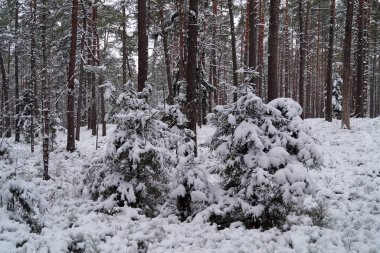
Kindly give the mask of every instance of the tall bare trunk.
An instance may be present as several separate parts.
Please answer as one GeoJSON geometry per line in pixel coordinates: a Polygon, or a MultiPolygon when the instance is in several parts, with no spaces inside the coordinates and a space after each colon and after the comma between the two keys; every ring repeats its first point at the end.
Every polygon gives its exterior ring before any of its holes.
{"type": "Polygon", "coordinates": [[[278,65],[278,41],[279,19],[279,4],[280,4],[279,0],[270,0],[270,15],[269,26],[268,49],[268,102],[278,97],[278,89],[277,91],[278,83],[277,73],[278,65]]]}
{"type": "Polygon", "coordinates": [[[265,5],[263,0],[259,0],[259,14],[258,45],[258,60],[257,58],[259,76],[258,79],[257,83],[258,89],[257,91],[260,98],[261,97],[264,101],[265,99],[265,93],[263,92],[264,76],[264,34],[265,22],[264,15],[265,5]]]}
{"type": "MultiPolygon", "coordinates": [[[[92,137],[93,136],[97,135],[98,128],[97,127],[98,118],[97,101],[96,93],[97,89],[96,80],[96,76],[95,72],[92,72],[91,75],[91,122],[92,137]]],[[[96,25],[97,19],[97,6],[92,5],[92,66],[96,66],[98,65],[97,52],[97,33],[96,29],[97,29],[96,25]]]]}
{"type": "MultiPolygon", "coordinates": [[[[217,68],[216,49],[217,45],[216,42],[217,22],[217,17],[218,9],[217,0],[213,0],[212,9],[213,17],[212,34],[212,38],[211,59],[211,67],[210,72],[212,76],[211,81],[212,81],[212,85],[215,89],[213,93],[213,106],[210,102],[209,112],[211,112],[212,107],[218,104],[218,94],[219,90],[217,74],[217,68]]],[[[212,101],[212,99],[209,100],[212,101]]]]}
{"type": "Polygon", "coordinates": [[[235,88],[235,90],[233,96],[233,100],[236,101],[238,96],[237,97],[238,90],[237,92],[238,87],[238,83],[237,64],[236,43],[235,32],[234,22],[233,9],[233,0],[228,0],[229,17],[230,23],[231,42],[232,54],[233,75],[233,84],[235,88]]]}
{"type": "Polygon", "coordinates": [[[32,92],[31,96],[33,101],[32,104],[31,113],[30,118],[31,116],[30,133],[30,137],[31,151],[33,154],[34,150],[34,124],[35,116],[37,116],[38,109],[37,106],[38,106],[37,101],[37,78],[36,61],[35,57],[36,43],[35,35],[36,23],[36,12],[37,0],[32,0],[30,3],[31,16],[30,33],[31,40],[30,49],[30,70],[31,74],[30,79],[30,88],[32,92]]]}
{"type": "Polygon", "coordinates": [[[126,1],[124,0],[122,4],[122,74],[123,84],[126,84],[127,80],[127,56],[126,33],[126,1]]]}
{"type": "Polygon", "coordinates": [[[85,42],[87,31],[87,12],[83,0],[81,2],[83,13],[83,31],[81,39],[80,50],[80,69],[79,84],[79,88],[77,102],[76,126],[76,134],[75,139],[79,141],[80,139],[80,132],[82,117],[82,107],[85,84],[85,80],[84,63],[84,55],[85,49],[84,51],[85,42]]]}
{"type": "Polygon", "coordinates": [[[356,76],[356,87],[355,92],[356,90],[355,99],[355,117],[364,117],[364,63],[363,65],[364,57],[364,44],[365,42],[363,37],[364,35],[364,0],[359,0],[357,20],[358,27],[357,28],[357,41],[356,76]]]}
{"type": "Polygon", "coordinates": [[[311,45],[310,38],[310,34],[309,36],[310,30],[310,18],[311,4],[310,0],[307,0],[306,10],[305,23],[305,28],[304,39],[306,44],[305,47],[306,51],[305,55],[306,67],[306,74],[305,72],[306,77],[305,92],[306,90],[305,99],[305,103],[306,101],[305,108],[305,117],[308,118],[310,117],[310,113],[311,109],[310,107],[311,95],[311,88],[310,90],[311,84],[311,75],[312,77],[311,70],[311,58],[310,43],[311,45]]]}
{"type": "Polygon", "coordinates": [[[197,110],[196,89],[197,85],[196,81],[197,71],[197,48],[198,26],[197,20],[198,10],[198,0],[190,0],[189,5],[189,11],[190,9],[189,17],[188,40],[187,42],[188,50],[187,80],[186,107],[186,115],[189,121],[188,124],[188,128],[194,132],[194,136],[193,139],[195,144],[194,151],[197,157],[197,141],[196,134],[197,114],[197,110]]]}
{"type": "MultiPolygon", "coordinates": [[[[257,52],[257,31],[256,27],[257,19],[256,21],[257,11],[257,0],[249,0],[249,66],[251,70],[256,70],[257,52]]],[[[256,94],[258,90],[256,86],[256,77],[252,76],[249,82],[254,89],[255,87],[255,89],[256,94]]]]}
{"type": "Polygon", "coordinates": [[[47,45],[46,41],[47,21],[47,16],[48,12],[46,4],[46,0],[42,0],[42,15],[41,35],[42,57],[42,77],[41,84],[42,82],[43,103],[43,115],[44,119],[43,138],[43,180],[50,180],[49,171],[49,144],[50,122],[50,106],[48,86],[47,58],[47,45]]]}
{"type": "Polygon", "coordinates": [[[185,21],[184,4],[184,0],[179,0],[179,6],[178,4],[179,14],[179,79],[181,80],[185,79],[185,21]]]}
{"type": "Polygon", "coordinates": [[[72,153],[75,149],[75,133],[74,100],[74,91],[75,85],[74,83],[75,71],[77,39],[77,27],[78,23],[77,19],[78,5],[78,0],[72,0],[72,5],[71,28],[71,35],[70,56],[68,76],[67,99],[67,145],[66,150],[72,153]]]}
{"type": "MultiPolygon", "coordinates": [[[[10,138],[11,136],[11,128],[10,130],[11,124],[10,126],[11,120],[10,116],[9,95],[9,85],[6,72],[3,58],[1,50],[0,51],[0,66],[2,78],[2,89],[3,109],[2,107],[4,114],[4,131],[5,137],[10,138]]],[[[3,137],[1,136],[0,136],[1,139],[3,137]]]]}
{"type": "Polygon", "coordinates": [[[172,79],[171,72],[170,57],[168,44],[167,37],[167,32],[165,28],[163,4],[161,0],[160,4],[160,8],[159,12],[160,18],[161,28],[161,32],[163,44],[165,61],[166,72],[168,89],[168,96],[167,100],[170,105],[174,104],[174,97],[172,79]]]}
{"type": "Polygon", "coordinates": [[[138,91],[142,91],[144,89],[146,80],[147,80],[148,62],[148,43],[147,30],[146,32],[147,26],[147,19],[146,0],[139,0],[138,3],[138,91]]]}
{"type": "MultiPolygon", "coordinates": [[[[304,99],[304,88],[305,82],[304,83],[305,66],[305,50],[306,44],[304,30],[304,10],[303,1],[305,0],[299,0],[299,14],[298,12],[299,18],[299,33],[300,49],[299,70],[299,102],[302,108],[306,107],[305,106],[304,99]]],[[[305,113],[304,114],[303,112],[302,117],[304,117],[305,113]]]]}
{"type": "Polygon", "coordinates": [[[19,142],[20,140],[20,128],[19,123],[20,117],[19,92],[19,47],[18,43],[19,29],[19,4],[18,0],[16,0],[15,3],[15,33],[16,39],[15,50],[14,54],[15,58],[14,68],[15,74],[15,89],[16,109],[15,132],[15,142],[19,142]]]}
{"type": "Polygon", "coordinates": [[[331,122],[332,122],[332,64],[333,60],[334,44],[334,37],[335,15],[335,0],[331,0],[330,12],[329,31],[329,39],[328,60],[327,64],[326,83],[326,101],[325,116],[325,120],[331,122]]]}
{"type": "Polygon", "coordinates": [[[285,28],[284,26],[285,34],[285,54],[284,71],[285,69],[284,79],[285,97],[290,97],[289,75],[289,56],[290,58],[289,51],[290,44],[289,39],[289,7],[288,0],[286,0],[285,3],[285,28]]]}
{"type": "Polygon", "coordinates": [[[370,59],[369,55],[370,49],[370,31],[371,9],[371,0],[365,0],[364,13],[364,22],[363,37],[364,43],[363,56],[364,60],[363,61],[364,77],[363,84],[364,88],[363,95],[363,115],[364,117],[368,115],[369,115],[369,96],[370,76],[370,72],[369,65],[370,59]]]}
{"type": "Polygon", "coordinates": [[[346,17],[345,26],[345,34],[343,48],[343,95],[343,101],[342,124],[342,128],[350,129],[350,111],[351,89],[351,69],[350,65],[351,59],[352,27],[353,11],[353,0],[349,0],[347,3],[346,17]]]}

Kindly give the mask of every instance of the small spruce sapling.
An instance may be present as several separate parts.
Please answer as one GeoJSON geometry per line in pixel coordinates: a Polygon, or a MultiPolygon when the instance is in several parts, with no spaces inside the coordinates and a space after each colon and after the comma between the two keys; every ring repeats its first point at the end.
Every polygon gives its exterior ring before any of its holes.
{"type": "Polygon", "coordinates": [[[187,124],[187,117],[181,112],[179,104],[176,105],[168,106],[162,112],[162,119],[169,127],[172,134],[172,140],[168,143],[170,150],[174,152],[176,157],[176,165],[172,174],[172,178],[169,185],[170,191],[169,196],[170,198],[166,205],[170,207],[170,212],[176,213],[182,221],[196,214],[207,206],[213,199],[210,189],[210,185],[207,179],[206,173],[199,166],[200,161],[194,158],[194,143],[192,139],[193,133],[192,131],[186,128],[187,124]]]}
{"type": "Polygon", "coordinates": [[[221,205],[225,211],[211,217],[212,220],[225,226],[235,221],[243,221],[247,227],[258,227],[269,228],[275,226],[281,226],[285,221],[287,215],[294,207],[302,204],[304,196],[313,193],[314,188],[307,171],[307,167],[316,167],[322,163],[322,153],[320,148],[308,134],[309,128],[304,125],[301,118],[302,108],[293,99],[283,98],[275,99],[268,104],[264,103],[247,88],[245,95],[241,96],[238,101],[229,105],[216,107],[214,114],[209,115],[212,124],[217,128],[210,145],[225,166],[220,166],[213,171],[222,178],[222,185],[233,201],[225,201],[221,205]]]}
{"type": "Polygon", "coordinates": [[[122,206],[126,205],[139,208],[148,216],[152,216],[156,215],[157,207],[164,202],[166,194],[168,190],[169,168],[176,162],[175,157],[171,151],[167,148],[173,136],[166,124],[160,120],[160,112],[149,105],[146,100],[151,92],[150,86],[148,86],[141,92],[134,91],[131,82],[125,86],[125,91],[116,99],[116,109],[113,110],[113,114],[108,116],[112,122],[117,125],[116,129],[108,143],[105,160],[106,166],[99,172],[96,165],[94,173],[95,178],[92,184],[91,191],[94,197],[99,197],[113,201],[106,209],[113,209],[115,205],[122,206]]]}
{"type": "Polygon", "coordinates": [[[342,87],[343,81],[340,76],[336,73],[334,73],[332,92],[332,97],[333,113],[335,118],[339,119],[341,118],[342,108],[342,103],[343,99],[342,94],[342,87]]]}

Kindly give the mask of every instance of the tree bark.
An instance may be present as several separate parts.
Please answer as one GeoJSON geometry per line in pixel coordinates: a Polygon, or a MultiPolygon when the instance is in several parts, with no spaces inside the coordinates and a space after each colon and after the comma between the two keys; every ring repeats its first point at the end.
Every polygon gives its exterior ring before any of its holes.
{"type": "Polygon", "coordinates": [[[216,52],[217,46],[216,41],[217,23],[217,19],[218,9],[217,0],[213,0],[212,9],[213,18],[212,31],[212,36],[211,57],[211,63],[210,74],[212,75],[211,80],[213,88],[214,86],[213,99],[213,105],[212,103],[212,99],[210,99],[209,112],[211,112],[213,107],[218,104],[219,104],[218,99],[218,93],[219,91],[217,73],[217,65],[216,52]]]}
{"type": "Polygon", "coordinates": [[[273,99],[277,98],[278,94],[278,89],[277,91],[278,83],[277,73],[278,63],[278,41],[279,19],[279,4],[280,4],[279,0],[270,0],[270,15],[269,26],[268,49],[268,101],[272,101],[273,99]]]}
{"type": "Polygon", "coordinates": [[[179,10],[179,79],[184,81],[185,77],[185,29],[185,19],[184,6],[183,0],[179,0],[179,6],[178,4],[179,10]]]}
{"type": "Polygon", "coordinates": [[[37,103],[37,78],[36,61],[35,57],[36,43],[35,35],[36,23],[36,12],[37,0],[32,0],[30,3],[30,13],[31,17],[30,18],[31,22],[30,29],[30,35],[31,39],[30,43],[30,88],[32,92],[32,100],[30,120],[31,121],[30,128],[30,137],[31,151],[33,154],[34,150],[34,124],[35,116],[37,116],[38,109],[37,108],[38,104],[37,103]]]}
{"type": "Polygon", "coordinates": [[[16,39],[14,56],[15,56],[14,70],[15,72],[15,90],[16,108],[15,133],[15,142],[19,142],[20,140],[20,129],[19,122],[20,118],[19,91],[19,48],[18,44],[19,32],[19,4],[18,0],[16,0],[15,3],[15,35],[16,39]]]}
{"type": "Polygon", "coordinates": [[[144,89],[146,80],[147,80],[148,64],[148,43],[147,30],[146,32],[147,26],[147,19],[146,0],[139,0],[138,3],[138,91],[141,91],[140,92],[144,89]]]}
{"type": "MultiPolygon", "coordinates": [[[[305,36],[304,31],[304,27],[303,18],[304,12],[303,1],[305,0],[299,0],[299,14],[298,12],[299,18],[299,36],[300,48],[299,69],[299,99],[298,99],[301,106],[303,108],[305,107],[304,98],[304,88],[305,84],[304,80],[305,68],[305,48],[306,44],[304,36],[305,36]]],[[[304,118],[305,113],[302,113],[302,118],[304,118]]]]}
{"type": "Polygon", "coordinates": [[[78,5],[78,0],[72,0],[72,4],[71,27],[71,35],[70,54],[69,69],[68,73],[67,102],[67,145],[66,150],[72,153],[75,149],[75,134],[74,101],[74,92],[75,86],[74,82],[75,78],[76,49],[77,45],[77,27],[78,23],[77,19],[78,5]]]}
{"type": "MultiPolygon", "coordinates": [[[[249,0],[249,62],[248,62],[250,70],[256,70],[257,50],[257,31],[256,27],[257,19],[256,21],[257,11],[257,0],[249,0]]],[[[254,88],[255,92],[256,94],[258,90],[256,86],[256,76],[252,75],[249,82],[252,88],[254,88]]]]}
{"type": "Polygon", "coordinates": [[[168,43],[167,38],[167,33],[165,28],[163,4],[162,0],[160,2],[160,8],[159,12],[161,27],[161,32],[163,45],[164,51],[165,62],[166,70],[167,81],[168,89],[168,96],[167,100],[169,105],[173,105],[174,103],[174,97],[172,79],[171,73],[170,58],[168,43]]]}
{"type": "Polygon", "coordinates": [[[76,126],[76,133],[75,138],[78,142],[80,139],[80,131],[82,120],[82,106],[84,94],[85,81],[84,64],[84,55],[85,49],[84,51],[85,42],[87,31],[87,13],[83,0],[81,2],[83,13],[84,18],[83,19],[83,27],[82,29],[83,31],[81,39],[80,50],[81,50],[80,57],[80,65],[79,88],[77,102],[76,126]]]}
{"type": "Polygon", "coordinates": [[[357,32],[357,43],[356,74],[356,83],[355,106],[355,117],[364,117],[364,63],[363,65],[364,57],[364,38],[363,40],[364,32],[364,0],[358,0],[358,6],[357,25],[358,23],[357,32]]]}
{"type": "MultiPolygon", "coordinates": [[[[4,130],[3,132],[6,138],[10,138],[11,136],[11,128],[10,130],[11,124],[10,112],[9,101],[9,85],[7,77],[3,58],[1,50],[0,51],[0,66],[2,78],[2,92],[4,119],[4,130]]],[[[3,137],[1,136],[0,136],[1,139],[3,137]]]]}
{"type": "Polygon", "coordinates": [[[229,17],[230,23],[231,42],[232,54],[233,75],[233,84],[235,88],[233,95],[233,101],[236,102],[237,100],[238,87],[238,83],[237,64],[236,45],[235,30],[234,24],[233,7],[233,0],[228,0],[229,17]]]}
{"type": "Polygon", "coordinates": [[[122,8],[122,80],[123,84],[126,84],[127,80],[127,65],[126,50],[127,52],[126,39],[126,3],[127,2],[123,1],[122,8]]]}
{"type": "Polygon", "coordinates": [[[343,99],[342,125],[342,128],[350,129],[350,110],[351,88],[351,69],[350,65],[351,57],[352,30],[353,8],[353,4],[354,6],[353,0],[348,0],[347,3],[346,17],[345,26],[345,34],[343,48],[343,93],[342,91],[343,99]]]}
{"type": "MultiPolygon", "coordinates": [[[[97,134],[98,129],[97,126],[98,119],[97,102],[96,92],[97,90],[96,79],[96,75],[93,71],[91,74],[91,124],[92,136],[98,135],[97,134]]],[[[93,5],[92,8],[92,66],[94,67],[98,65],[97,52],[97,33],[96,29],[97,15],[97,7],[93,5]]]]}
{"type": "Polygon", "coordinates": [[[307,0],[306,10],[305,23],[305,31],[304,35],[305,45],[306,53],[305,51],[306,70],[305,74],[306,78],[305,88],[306,92],[305,97],[305,104],[304,117],[309,118],[311,109],[310,107],[311,95],[311,75],[312,77],[311,70],[312,72],[311,65],[311,57],[310,45],[311,45],[309,32],[310,34],[310,18],[311,4],[310,0],[307,0]]]}
{"type": "Polygon", "coordinates": [[[258,31],[258,60],[257,58],[259,76],[258,79],[257,84],[258,88],[257,93],[258,91],[258,96],[265,100],[265,95],[263,91],[264,69],[264,32],[265,24],[264,13],[265,7],[264,2],[263,0],[259,0],[259,23],[260,23],[258,31]]]}
{"type": "Polygon", "coordinates": [[[363,84],[364,88],[363,93],[363,117],[369,115],[369,97],[370,75],[370,70],[369,66],[370,58],[369,54],[370,50],[370,32],[371,10],[371,0],[365,0],[364,7],[364,19],[363,38],[364,42],[363,49],[363,56],[364,60],[363,61],[364,77],[363,84]]]}
{"type": "Polygon", "coordinates": [[[331,122],[332,122],[332,81],[333,83],[332,76],[332,65],[333,61],[334,43],[334,37],[335,15],[335,0],[331,0],[330,12],[329,31],[329,37],[328,58],[327,66],[326,81],[326,93],[325,120],[331,122]]]}
{"type": "Polygon", "coordinates": [[[49,144],[50,122],[50,105],[48,89],[47,85],[48,85],[47,59],[47,45],[46,41],[47,21],[47,16],[48,10],[46,4],[46,0],[42,0],[42,15],[41,35],[42,57],[42,81],[41,79],[43,98],[43,115],[44,119],[43,138],[43,180],[50,180],[49,171],[49,144]]]}
{"type": "MultiPolygon", "coordinates": [[[[100,102],[100,109],[101,119],[100,119],[102,126],[102,136],[106,136],[107,129],[106,126],[105,115],[106,117],[105,104],[104,94],[103,79],[103,74],[101,73],[99,73],[99,84],[100,102]]],[[[100,47],[100,43],[99,36],[96,32],[97,60],[97,66],[100,66],[101,54],[100,47]]],[[[107,42],[105,38],[105,40],[104,51],[106,51],[106,44],[107,42]]],[[[97,128],[97,134],[98,132],[98,126],[97,128]]]]}
{"type": "Polygon", "coordinates": [[[285,71],[284,78],[285,97],[289,98],[290,96],[289,76],[289,69],[290,71],[289,64],[289,59],[290,55],[289,50],[290,45],[289,40],[289,7],[288,0],[286,0],[285,3],[285,28],[284,26],[285,34],[285,58],[284,67],[285,71]]]}
{"type": "Polygon", "coordinates": [[[196,134],[197,114],[197,110],[196,89],[197,85],[196,81],[197,71],[197,48],[198,26],[197,20],[198,10],[198,0],[189,0],[189,9],[190,11],[189,16],[188,39],[187,43],[188,49],[188,56],[187,77],[186,110],[186,114],[188,121],[188,128],[194,132],[193,140],[195,144],[194,149],[194,153],[197,157],[197,141],[196,134]]]}

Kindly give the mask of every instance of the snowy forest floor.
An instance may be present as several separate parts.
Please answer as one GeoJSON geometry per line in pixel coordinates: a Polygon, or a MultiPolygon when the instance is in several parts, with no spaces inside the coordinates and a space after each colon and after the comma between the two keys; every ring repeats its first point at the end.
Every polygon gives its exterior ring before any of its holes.
{"type": "MultiPolygon", "coordinates": [[[[4,181],[5,176],[12,172],[16,172],[19,183],[32,192],[36,192],[46,200],[46,211],[35,214],[35,218],[42,226],[42,230],[36,233],[16,215],[6,209],[6,205],[0,202],[0,252],[113,252],[192,252],[335,252],[380,252],[380,119],[352,119],[352,130],[340,130],[340,121],[326,122],[322,119],[310,119],[305,121],[312,129],[312,136],[321,143],[324,152],[325,162],[321,169],[310,171],[318,188],[317,197],[321,203],[321,214],[325,213],[320,226],[312,226],[309,218],[295,217],[289,219],[289,229],[284,232],[275,228],[265,231],[254,229],[248,230],[238,225],[219,231],[215,225],[199,222],[181,223],[175,216],[167,217],[147,218],[138,214],[134,209],[124,208],[117,214],[109,215],[94,211],[100,203],[91,200],[85,186],[86,170],[93,160],[97,159],[103,155],[107,138],[99,137],[99,149],[95,151],[95,139],[88,130],[82,129],[82,141],[77,142],[77,151],[70,153],[65,151],[66,134],[58,134],[55,150],[50,154],[50,175],[53,180],[46,181],[42,180],[42,159],[40,142],[36,147],[36,152],[31,155],[28,145],[11,143],[13,160],[13,164],[6,164],[0,160],[0,190],[4,181]]],[[[209,169],[218,163],[206,147],[200,144],[200,158],[205,169],[209,169]]],[[[199,144],[204,143],[212,134],[213,128],[206,126],[199,130],[199,144]]]]}

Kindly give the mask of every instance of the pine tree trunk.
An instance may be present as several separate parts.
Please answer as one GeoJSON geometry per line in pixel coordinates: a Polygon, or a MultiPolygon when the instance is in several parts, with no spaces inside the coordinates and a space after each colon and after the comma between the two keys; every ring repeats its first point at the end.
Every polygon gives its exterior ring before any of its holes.
{"type": "Polygon", "coordinates": [[[285,69],[284,79],[285,97],[289,98],[290,97],[290,93],[289,78],[289,59],[290,55],[289,50],[290,45],[289,38],[289,7],[288,0],[286,0],[285,3],[285,28],[284,26],[285,34],[285,54],[284,71],[285,69]]]}
{"type": "Polygon", "coordinates": [[[160,8],[159,12],[161,27],[161,32],[163,44],[165,61],[166,72],[168,89],[168,96],[167,101],[169,105],[173,105],[174,103],[174,97],[172,79],[171,72],[170,57],[168,44],[167,37],[167,33],[165,27],[164,16],[163,3],[164,2],[160,1],[160,8]]]}
{"type": "Polygon", "coordinates": [[[370,110],[370,117],[373,118],[375,117],[376,99],[376,67],[377,61],[376,63],[377,51],[378,51],[377,46],[377,39],[378,27],[374,28],[373,37],[374,38],[373,43],[374,47],[373,45],[372,64],[372,79],[370,83],[370,104],[369,102],[370,110]]]}
{"type": "MultiPolygon", "coordinates": [[[[100,102],[100,119],[102,127],[102,136],[106,136],[107,129],[106,125],[105,116],[106,118],[105,103],[104,94],[103,79],[103,75],[101,72],[99,75],[99,84],[100,102]]],[[[100,48],[100,43],[99,36],[96,32],[97,54],[97,66],[100,66],[101,53],[100,48]]],[[[104,39],[104,49],[102,50],[106,51],[107,47],[106,45],[108,40],[104,39]]],[[[99,126],[97,129],[97,133],[98,135],[98,130],[99,126]]]]}
{"type": "Polygon", "coordinates": [[[84,51],[85,42],[87,31],[87,13],[83,1],[81,1],[83,12],[83,31],[81,39],[80,50],[81,50],[80,57],[80,69],[79,84],[79,88],[77,102],[76,126],[76,134],[75,139],[79,141],[80,139],[80,133],[82,114],[82,104],[84,92],[85,83],[84,60],[84,55],[85,49],[84,51]]]}
{"type": "Polygon", "coordinates": [[[42,0],[42,16],[41,35],[42,57],[42,81],[41,79],[43,98],[43,115],[44,119],[43,136],[43,180],[50,180],[49,171],[49,144],[50,122],[50,103],[49,98],[48,87],[47,56],[46,31],[47,31],[47,16],[48,10],[46,4],[46,0],[42,0]]]}
{"type": "Polygon", "coordinates": [[[17,41],[16,41],[14,54],[15,60],[14,64],[15,84],[15,90],[16,110],[15,131],[15,142],[19,142],[20,140],[20,129],[19,122],[20,118],[19,91],[19,47],[18,43],[19,33],[19,4],[18,0],[15,0],[15,36],[17,41]]]}
{"type": "Polygon", "coordinates": [[[230,23],[231,43],[232,52],[233,78],[233,84],[235,88],[233,95],[233,101],[235,102],[237,101],[238,85],[237,63],[236,45],[235,30],[234,24],[233,7],[233,0],[228,0],[229,17],[230,23]]]}
{"type": "Polygon", "coordinates": [[[370,58],[369,54],[370,50],[370,32],[371,10],[371,0],[365,0],[364,13],[364,21],[363,38],[364,42],[363,49],[363,56],[364,60],[363,63],[364,75],[363,84],[364,88],[363,95],[363,117],[365,117],[370,114],[369,113],[369,97],[370,75],[370,70],[369,66],[370,58]]]}
{"type": "MultiPolygon", "coordinates": [[[[87,107],[87,125],[88,129],[91,129],[91,125],[92,119],[91,121],[92,103],[93,105],[92,98],[92,90],[93,84],[92,79],[92,75],[91,71],[88,71],[86,75],[86,83],[87,87],[86,88],[88,95],[86,98],[88,106],[87,107]]],[[[87,60],[87,65],[89,66],[93,65],[93,58],[92,56],[93,52],[92,45],[93,29],[93,25],[89,22],[87,25],[88,30],[87,31],[87,60]]],[[[92,8],[88,20],[91,21],[90,16],[91,18],[92,12],[92,8]]]]}
{"type": "Polygon", "coordinates": [[[75,74],[76,52],[77,36],[77,27],[78,23],[77,19],[78,5],[78,0],[72,0],[72,5],[71,28],[71,36],[70,55],[69,68],[68,72],[67,105],[67,145],[66,150],[72,153],[75,149],[75,124],[74,109],[75,111],[74,104],[74,90],[75,86],[74,82],[75,74]]]}
{"type": "Polygon", "coordinates": [[[305,107],[305,112],[304,116],[307,118],[311,117],[310,116],[310,112],[311,90],[310,88],[311,84],[311,64],[310,37],[309,32],[310,34],[310,18],[311,4],[310,0],[307,0],[306,10],[305,23],[305,36],[304,34],[305,45],[306,53],[305,51],[306,70],[305,74],[306,78],[306,82],[305,86],[306,90],[305,98],[306,102],[305,107]]]}
{"type": "MultiPolygon", "coordinates": [[[[303,18],[304,14],[303,0],[299,0],[299,14],[298,12],[299,18],[299,34],[300,48],[299,69],[299,102],[302,108],[306,107],[305,106],[304,99],[304,88],[305,84],[304,80],[305,68],[305,57],[306,59],[305,52],[305,48],[306,44],[305,39],[303,18]]],[[[301,118],[304,118],[305,113],[303,113],[301,118]]]]}
{"type": "Polygon", "coordinates": [[[353,16],[353,4],[354,6],[353,0],[349,0],[347,3],[346,17],[345,26],[345,34],[343,48],[343,93],[342,91],[343,99],[342,124],[342,128],[350,129],[350,110],[351,88],[351,69],[350,65],[351,59],[352,22],[353,16]]]}
{"type": "MultiPolygon", "coordinates": [[[[252,70],[256,70],[257,50],[257,32],[256,28],[257,4],[257,0],[249,0],[249,68],[252,70]]],[[[256,78],[253,74],[249,82],[252,88],[254,88],[256,94],[258,90],[256,86],[256,78]]]]}
{"type": "Polygon", "coordinates": [[[332,122],[332,81],[333,83],[332,76],[332,65],[333,61],[334,43],[334,37],[335,15],[335,0],[331,0],[329,28],[329,38],[328,59],[327,65],[326,82],[326,97],[325,120],[331,122],[332,122]]]}
{"type": "Polygon", "coordinates": [[[258,88],[257,93],[258,91],[258,96],[265,100],[265,96],[263,91],[263,87],[264,81],[263,83],[264,77],[264,32],[265,24],[264,13],[265,7],[264,2],[263,0],[259,0],[259,20],[258,39],[258,60],[257,58],[259,76],[258,79],[257,84],[258,88]]]}
{"type": "MultiPolygon", "coordinates": [[[[7,77],[3,58],[1,50],[0,51],[0,66],[2,78],[2,95],[3,105],[4,123],[3,127],[4,131],[2,131],[7,139],[11,137],[11,131],[10,126],[11,128],[11,123],[9,102],[9,85],[7,77]]],[[[3,137],[1,136],[0,136],[1,139],[3,137]]]]}
{"type": "Polygon", "coordinates": [[[197,108],[196,89],[197,85],[196,81],[197,71],[197,48],[198,26],[197,20],[198,10],[198,0],[189,0],[189,10],[188,37],[187,45],[188,47],[188,54],[187,77],[186,102],[186,114],[188,121],[188,128],[194,132],[194,136],[193,139],[195,144],[194,151],[196,157],[197,155],[197,140],[196,135],[197,113],[197,108]]]}
{"type": "MultiPolygon", "coordinates": [[[[98,120],[97,101],[96,91],[97,91],[96,79],[96,75],[94,71],[91,74],[91,124],[92,136],[93,136],[97,135],[97,131],[98,129],[97,124],[98,120]]],[[[97,29],[96,25],[97,19],[97,7],[93,5],[92,8],[92,66],[94,67],[98,65],[97,52],[97,34],[96,29],[97,29]]]]}
{"type": "Polygon", "coordinates": [[[179,7],[178,5],[179,11],[179,80],[184,80],[185,78],[185,30],[185,20],[184,5],[183,0],[179,0],[179,7]]]}
{"type": "Polygon", "coordinates": [[[146,80],[147,80],[148,62],[148,43],[147,30],[146,32],[147,26],[147,22],[146,24],[147,19],[146,0],[139,0],[138,3],[138,91],[141,91],[140,92],[144,89],[146,80]]]}
{"type": "Polygon", "coordinates": [[[30,12],[31,18],[30,16],[31,21],[30,30],[30,40],[31,38],[30,45],[30,88],[32,92],[32,100],[30,120],[31,121],[30,128],[30,137],[31,151],[33,154],[34,150],[34,124],[35,116],[37,116],[37,110],[38,112],[37,105],[37,78],[36,61],[35,57],[36,43],[35,35],[36,23],[36,12],[37,0],[32,0],[30,3],[30,12]]]}
{"type": "MultiPolygon", "coordinates": [[[[211,60],[211,66],[210,71],[212,75],[212,86],[214,87],[213,98],[213,103],[214,104],[210,103],[209,111],[210,113],[212,109],[215,105],[219,104],[218,101],[218,94],[219,90],[217,74],[217,68],[216,49],[217,45],[216,44],[217,21],[217,14],[218,9],[217,0],[213,0],[212,11],[213,15],[212,36],[211,60]]],[[[212,101],[212,99],[209,100],[212,101]]]]}
{"type": "Polygon", "coordinates": [[[363,65],[364,57],[364,40],[363,38],[364,34],[363,29],[364,31],[364,0],[358,0],[358,6],[357,25],[358,23],[357,32],[357,44],[356,51],[357,49],[356,68],[356,87],[355,92],[356,90],[355,99],[355,117],[364,117],[364,63],[363,65]]]}
{"type": "MultiPolygon", "coordinates": [[[[37,46],[35,34],[37,27],[37,0],[31,0],[31,29],[30,27],[31,33],[31,84],[33,92],[33,113],[35,117],[39,116],[38,102],[37,95],[37,76],[36,55],[36,48],[37,46]]],[[[34,138],[33,140],[33,146],[34,144],[34,138]]]]}
{"type": "Polygon", "coordinates": [[[126,84],[127,82],[127,49],[126,40],[127,36],[126,31],[126,1],[124,0],[122,4],[122,80],[123,84],[126,84]]]}
{"type": "Polygon", "coordinates": [[[278,94],[278,89],[277,91],[278,83],[277,71],[278,67],[278,47],[279,15],[279,4],[280,4],[279,0],[270,0],[270,15],[269,26],[268,49],[268,101],[272,101],[273,99],[277,98],[278,94]]]}

